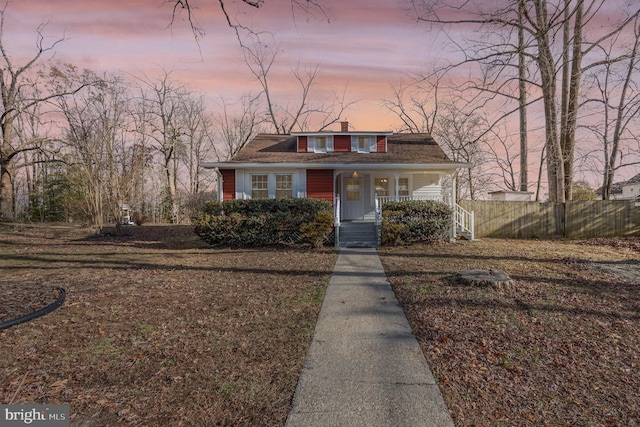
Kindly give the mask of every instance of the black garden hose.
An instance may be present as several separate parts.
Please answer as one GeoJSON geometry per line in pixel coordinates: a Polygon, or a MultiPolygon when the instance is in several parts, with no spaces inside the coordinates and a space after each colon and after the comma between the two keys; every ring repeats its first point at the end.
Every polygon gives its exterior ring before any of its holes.
{"type": "Polygon", "coordinates": [[[40,317],[50,313],[60,307],[64,302],[66,298],[66,293],[64,288],[58,287],[57,290],[61,293],[57,300],[41,309],[25,315],[0,323],[0,330],[2,330],[40,317]]]}

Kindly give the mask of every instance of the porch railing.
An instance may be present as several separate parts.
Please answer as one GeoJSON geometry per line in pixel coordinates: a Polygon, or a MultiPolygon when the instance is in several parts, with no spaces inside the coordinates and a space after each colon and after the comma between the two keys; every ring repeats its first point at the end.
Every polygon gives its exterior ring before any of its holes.
{"type": "Polygon", "coordinates": [[[459,205],[455,203],[454,212],[454,221],[456,229],[453,231],[457,234],[458,230],[457,229],[461,230],[463,234],[467,233],[467,237],[472,241],[475,240],[475,218],[473,210],[470,212],[466,210],[459,205]]]}
{"type": "Polygon", "coordinates": [[[376,200],[379,204],[380,210],[382,210],[383,205],[388,202],[393,202],[397,201],[401,202],[415,200],[432,200],[447,203],[448,205],[449,201],[446,197],[441,195],[421,195],[417,196],[377,196],[376,200]]]}

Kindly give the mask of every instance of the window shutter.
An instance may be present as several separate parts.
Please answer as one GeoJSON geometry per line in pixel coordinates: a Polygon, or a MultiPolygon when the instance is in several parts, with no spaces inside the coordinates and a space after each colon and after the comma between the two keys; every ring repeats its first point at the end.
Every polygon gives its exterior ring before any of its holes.
{"type": "Polygon", "coordinates": [[[376,152],[377,150],[377,145],[376,136],[370,136],[369,139],[369,151],[372,152],[376,152]]]}
{"type": "Polygon", "coordinates": [[[326,140],[326,148],[327,152],[333,152],[334,150],[334,145],[333,136],[328,136],[326,140]]]}
{"type": "Polygon", "coordinates": [[[358,140],[357,136],[351,136],[351,151],[353,152],[357,152],[358,150],[358,140]]]}

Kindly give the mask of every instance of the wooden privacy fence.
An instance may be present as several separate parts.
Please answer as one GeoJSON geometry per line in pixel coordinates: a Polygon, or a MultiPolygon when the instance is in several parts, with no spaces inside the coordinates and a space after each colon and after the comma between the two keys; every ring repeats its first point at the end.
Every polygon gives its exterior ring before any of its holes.
{"type": "Polygon", "coordinates": [[[540,238],[557,237],[580,238],[607,237],[623,237],[640,236],[640,200],[588,201],[575,201],[564,203],[548,203],[513,201],[475,201],[463,200],[458,203],[465,209],[475,213],[475,238],[540,238]]]}

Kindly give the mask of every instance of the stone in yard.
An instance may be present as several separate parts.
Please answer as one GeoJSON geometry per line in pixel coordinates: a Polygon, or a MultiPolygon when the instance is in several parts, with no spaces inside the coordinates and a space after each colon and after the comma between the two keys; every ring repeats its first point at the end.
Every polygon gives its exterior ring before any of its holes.
{"type": "Polygon", "coordinates": [[[506,274],[499,270],[490,269],[488,270],[475,270],[461,271],[456,274],[459,282],[465,285],[484,287],[490,287],[497,290],[509,290],[513,288],[515,282],[506,274]]]}

